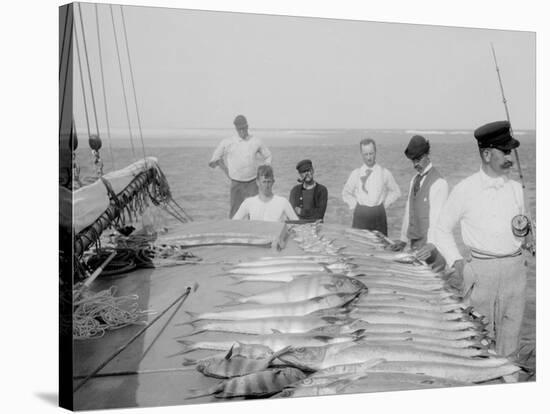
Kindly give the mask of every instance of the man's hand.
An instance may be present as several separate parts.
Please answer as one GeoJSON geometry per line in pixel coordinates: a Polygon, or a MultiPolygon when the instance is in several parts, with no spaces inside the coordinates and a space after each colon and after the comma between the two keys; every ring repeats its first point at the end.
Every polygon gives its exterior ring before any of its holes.
{"type": "Polygon", "coordinates": [[[464,288],[464,266],[465,264],[463,258],[455,261],[452,267],[455,271],[449,277],[448,281],[449,285],[462,293],[464,288]]]}
{"type": "Polygon", "coordinates": [[[406,245],[406,242],[399,240],[393,242],[395,243],[387,247],[392,251],[398,252],[403,251],[406,245]]]}
{"type": "Polygon", "coordinates": [[[299,207],[295,207],[294,209],[297,215],[300,216],[302,211],[303,210],[299,207]]]}
{"type": "Polygon", "coordinates": [[[424,261],[429,258],[432,254],[432,252],[437,248],[431,243],[427,243],[415,252],[416,257],[420,260],[424,261]]]}

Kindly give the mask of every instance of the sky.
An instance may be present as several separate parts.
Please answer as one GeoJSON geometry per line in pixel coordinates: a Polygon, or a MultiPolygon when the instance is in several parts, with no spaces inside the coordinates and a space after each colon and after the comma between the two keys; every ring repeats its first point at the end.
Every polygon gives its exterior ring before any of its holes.
{"type": "MultiPolygon", "coordinates": [[[[233,118],[240,113],[247,115],[251,128],[315,129],[337,128],[364,129],[474,129],[483,123],[507,118],[505,112],[490,44],[495,48],[514,130],[535,129],[535,33],[528,32],[478,29],[423,25],[201,11],[164,8],[125,6],[124,13],[139,113],[143,130],[175,130],[185,128],[231,128],[233,118]]],[[[97,5],[109,123],[112,128],[127,128],[128,124],[117,55],[110,6],[97,5]]],[[[104,130],[107,120],[102,90],[95,5],[83,3],[81,10],[99,129],[104,130]]],[[[120,7],[114,5],[113,10],[131,126],[138,126],[123,33],[120,7]]],[[[78,8],[75,13],[91,130],[96,130],[78,8]]],[[[76,58],[74,70],[75,115],[78,129],[86,128],[79,66],[76,58]]]]}

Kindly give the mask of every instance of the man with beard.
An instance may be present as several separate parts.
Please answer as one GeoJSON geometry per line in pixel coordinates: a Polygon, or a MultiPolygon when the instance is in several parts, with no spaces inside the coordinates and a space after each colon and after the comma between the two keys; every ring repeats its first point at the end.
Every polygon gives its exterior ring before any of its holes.
{"type": "Polygon", "coordinates": [[[390,247],[393,251],[402,251],[409,240],[411,249],[416,251],[417,258],[424,260],[436,270],[444,270],[446,263],[443,257],[434,246],[434,232],[443,206],[447,198],[448,192],[448,186],[447,182],[433,165],[430,159],[430,142],[422,136],[416,135],[411,138],[405,152],[406,157],[410,159],[417,174],[410,180],[409,193],[404,214],[400,240],[390,247]]]}
{"type": "MultiPolygon", "coordinates": [[[[497,121],[485,125],[475,130],[474,135],[477,140],[481,159],[481,167],[479,171],[458,183],[451,193],[440,216],[435,235],[436,246],[455,271],[449,282],[462,291],[468,303],[486,318],[488,324],[486,328],[495,341],[495,350],[499,355],[508,356],[516,352],[519,345],[519,337],[525,304],[526,270],[521,247],[523,239],[514,234],[511,223],[515,216],[525,214],[522,185],[510,178],[511,168],[513,164],[511,151],[519,146],[519,142],[511,136],[509,121],[497,121]],[[460,223],[462,238],[469,252],[464,258],[460,253],[453,235],[453,229],[460,223]]],[[[516,376],[504,378],[508,381],[518,380],[516,376]]]]}
{"type": "Polygon", "coordinates": [[[352,227],[357,229],[376,230],[388,236],[386,209],[399,198],[401,193],[393,176],[389,170],[376,163],[376,142],[370,138],[366,138],[360,141],[360,150],[363,161],[363,166],[353,170],[344,186],[342,193],[342,199],[353,212],[352,227]]]}
{"type": "Polygon", "coordinates": [[[283,197],[273,194],[272,188],[275,181],[272,167],[268,165],[262,165],[258,167],[256,180],[259,190],[258,195],[245,199],[233,217],[234,220],[240,220],[248,218],[249,220],[274,221],[299,220],[287,199],[283,197]]]}
{"type": "Polygon", "coordinates": [[[323,220],[327,205],[328,193],[327,188],[314,180],[314,170],[311,160],[306,159],[301,161],[297,164],[296,168],[300,177],[298,180],[301,183],[292,188],[289,198],[290,203],[294,209],[300,220],[311,221],[323,220]]]}

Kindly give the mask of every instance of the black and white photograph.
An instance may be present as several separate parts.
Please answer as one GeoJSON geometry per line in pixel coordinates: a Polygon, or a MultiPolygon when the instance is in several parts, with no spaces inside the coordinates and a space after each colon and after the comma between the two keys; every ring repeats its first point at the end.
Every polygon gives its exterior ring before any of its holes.
{"type": "Polygon", "coordinates": [[[536,29],[475,24],[464,26],[441,23],[399,22],[378,18],[287,13],[180,5],[85,3],[58,4],[58,166],[59,406],[73,411],[208,405],[222,409],[226,405],[279,404],[335,398],[397,398],[408,391],[428,396],[463,389],[511,390],[536,386],[540,357],[537,263],[543,245],[537,243],[537,151],[541,153],[537,78],[540,38],[536,29]]]}
{"type": "Polygon", "coordinates": [[[72,351],[71,387],[59,397],[75,410],[191,404],[263,398],[288,398],[527,382],[536,381],[536,333],[535,282],[536,226],[535,33],[527,32],[86,3],[72,3],[60,8],[60,199],[60,247],[61,295],[60,345],[68,338],[72,351]]]}

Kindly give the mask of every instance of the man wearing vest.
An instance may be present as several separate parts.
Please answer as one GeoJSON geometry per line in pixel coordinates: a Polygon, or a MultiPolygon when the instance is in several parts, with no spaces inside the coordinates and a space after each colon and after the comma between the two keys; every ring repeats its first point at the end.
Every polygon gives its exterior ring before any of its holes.
{"type": "Polygon", "coordinates": [[[301,161],[297,164],[296,168],[300,177],[298,180],[301,184],[294,186],[291,191],[289,198],[290,203],[294,209],[300,220],[311,221],[323,220],[327,206],[328,192],[326,187],[318,183],[314,179],[314,170],[311,160],[306,159],[301,161]]]}
{"type": "MultiPolygon", "coordinates": [[[[497,121],[485,125],[475,130],[474,135],[477,141],[481,162],[480,169],[457,184],[450,194],[439,219],[435,233],[435,244],[455,271],[450,280],[453,285],[462,291],[467,303],[486,318],[488,335],[495,339],[495,349],[498,355],[509,356],[517,351],[526,298],[526,270],[521,247],[524,240],[522,235],[513,233],[512,221],[516,216],[525,214],[523,191],[521,184],[509,178],[513,164],[511,151],[519,146],[519,142],[511,136],[509,121],[497,121]],[[453,229],[460,224],[462,238],[469,252],[464,258],[460,252],[453,235],[453,229]]],[[[517,381],[517,374],[503,378],[508,382],[517,381]]]]}
{"type": "Polygon", "coordinates": [[[443,257],[434,246],[434,238],[435,228],[448,194],[448,185],[446,181],[432,164],[429,157],[430,153],[430,142],[420,135],[415,135],[411,139],[405,151],[405,156],[412,161],[413,167],[417,172],[410,182],[409,193],[404,214],[400,240],[390,247],[396,251],[403,250],[409,240],[412,251],[417,249],[417,256],[432,266],[435,270],[441,270],[445,268],[446,263],[443,257]]]}

